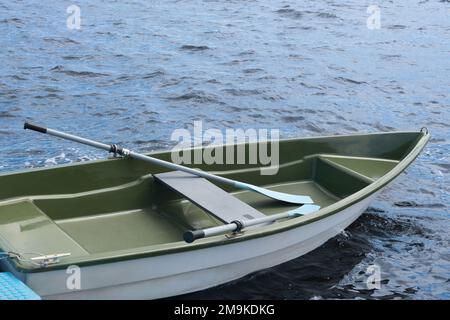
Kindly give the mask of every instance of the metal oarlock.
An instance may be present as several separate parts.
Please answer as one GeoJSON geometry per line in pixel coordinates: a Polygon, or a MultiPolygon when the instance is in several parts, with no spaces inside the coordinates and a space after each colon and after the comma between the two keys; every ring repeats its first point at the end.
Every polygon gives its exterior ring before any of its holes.
{"type": "Polygon", "coordinates": [[[130,155],[131,151],[127,149],[120,147],[119,148],[116,144],[112,144],[111,146],[110,144],[110,148],[109,152],[114,154],[115,158],[118,155],[123,156],[125,157],[130,155]]]}

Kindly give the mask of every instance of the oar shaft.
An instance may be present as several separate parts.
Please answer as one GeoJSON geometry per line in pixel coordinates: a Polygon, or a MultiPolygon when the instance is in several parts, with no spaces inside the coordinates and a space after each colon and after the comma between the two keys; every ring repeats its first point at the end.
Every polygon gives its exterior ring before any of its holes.
{"type": "Polygon", "coordinates": [[[235,181],[230,179],[206,173],[206,172],[179,165],[174,163],[168,162],[160,159],[154,158],[141,154],[130,151],[129,156],[133,158],[138,159],[145,161],[165,167],[169,169],[182,171],[188,173],[211,180],[221,183],[227,184],[232,186],[236,186],[235,181]]]}
{"type": "Polygon", "coordinates": [[[184,240],[189,243],[201,238],[223,234],[229,232],[239,231],[247,227],[269,223],[273,222],[277,220],[292,217],[302,216],[310,214],[315,212],[320,209],[320,205],[314,205],[306,204],[302,206],[295,209],[265,217],[256,219],[246,220],[233,221],[230,223],[225,225],[204,229],[202,230],[186,231],[183,236],[184,240]]]}
{"type": "Polygon", "coordinates": [[[46,129],[46,133],[57,137],[87,145],[97,148],[102,149],[106,151],[110,151],[111,147],[111,145],[104,144],[96,141],[80,137],[62,132],[56,130],[50,129],[46,129]]]}

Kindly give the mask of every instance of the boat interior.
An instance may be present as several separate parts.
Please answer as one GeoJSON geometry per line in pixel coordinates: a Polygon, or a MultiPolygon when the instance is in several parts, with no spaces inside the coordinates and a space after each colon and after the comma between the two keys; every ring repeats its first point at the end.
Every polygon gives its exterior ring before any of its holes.
{"type": "MultiPolygon", "coordinates": [[[[137,160],[118,158],[36,169],[0,175],[0,248],[7,251],[47,254],[68,252],[74,257],[146,247],[183,241],[183,232],[189,229],[200,229],[219,225],[224,223],[179,193],[155,179],[154,175],[168,170],[137,160]]],[[[280,165],[277,174],[263,175],[259,164],[236,164],[188,165],[219,175],[286,193],[308,195],[318,205],[323,208],[351,195],[369,185],[393,169],[414,147],[422,134],[418,132],[401,132],[395,133],[341,136],[285,140],[279,142],[280,165]]],[[[264,215],[271,215],[299,207],[271,199],[254,192],[234,189],[228,186],[218,184],[219,187],[264,215]]],[[[159,152],[150,154],[158,158],[171,161],[171,152],[159,152]]],[[[248,155],[250,146],[245,144],[244,149],[248,155]]],[[[239,146],[232,146],[237,154],[239,146]]]]}

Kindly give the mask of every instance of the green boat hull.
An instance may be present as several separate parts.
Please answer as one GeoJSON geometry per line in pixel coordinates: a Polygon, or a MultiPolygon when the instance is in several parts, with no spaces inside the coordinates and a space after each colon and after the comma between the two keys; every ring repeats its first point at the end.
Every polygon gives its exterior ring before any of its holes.
{"type": "MultiPolygon", "coordinates": [[[[338,213],[378,192],[401,173],[418,155],[429,139],[429,134],[424,132],[393,132],[381,133],[280,140],[280,166],[277,175],[261,175],[260,165],[236,164],[191,165],[194,167],[233,179],[287,193],[309,195],[321,209],[315,213],[251,229],[236,236],[219,235],[188,244],[183,241],[183,232],[189,229],[206,228],[221,225],[219,221],[181,196],[154,180],[153,174],[165,172],[165,169],[133,159],[118,158],[13,172],[0,175],[0,250],[21,253],[34,253],[44,255],[60,253],[71,253],[58,262],[44,266],[13,259],[6,262],[8,268],[23,274],[63,269],[71,265],[88,266],[166,255],[179,252],[188,252],[261,238],[310,224],[338,213]]],[[[266,215],[271,215],[293,209],[298,206],[281,203],[252,192],[235,190],[228,186],[217,185],[266,215]]],[[[153,157],[171,161],[170,151],[151,153],[153,157]]],[[[247,154],[250,147],[247,143],[245,147],[247,154]]]]}

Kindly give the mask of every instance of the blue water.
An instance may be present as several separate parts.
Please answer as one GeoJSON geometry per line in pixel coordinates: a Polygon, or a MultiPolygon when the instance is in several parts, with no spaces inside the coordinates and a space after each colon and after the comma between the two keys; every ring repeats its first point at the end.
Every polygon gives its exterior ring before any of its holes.
{"type": "Polygon", "coordinates": [[[433,137],[424,152],[406,172],[374,202],[372,207],[346,231],[311,254],[269,270],[252,275],[237,282],[188,296],[194,298],[289,298],[296,299],[355,298],[450,299],[450,221],[449,217],[450,165],[449,159],[450,143],[450,2],[435,0],[405,0],[380,2],[381,30],[371,30],[366,27],[367,7],[377,2],[357,0],[281,1],[277,0],[245,1],[168,0],[164,1],[78,1],[81,11],[81,30],[69,30],[66,25],[68,1],[4,1],[0,2],[0,172],[106,157],[103,152],[22,130],[23,121],[27,120],[108,142],[117,142],[141,151],[169,148],[175,144],[169,137],[174,129],[191,127],[194,120],[203,120],[204,128],[280,128],[282,137],[289,137],[398,130],[418,130],[425,125],[433,137]],[[371,264],[380,266],[382,278],[381,290],[367,290],[364,273],[371,264]]]}

